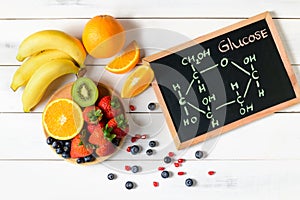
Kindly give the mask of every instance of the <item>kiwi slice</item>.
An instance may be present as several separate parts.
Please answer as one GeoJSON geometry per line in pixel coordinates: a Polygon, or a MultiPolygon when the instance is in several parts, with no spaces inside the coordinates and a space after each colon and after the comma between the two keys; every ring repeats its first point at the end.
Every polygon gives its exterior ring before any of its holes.
{"type": "Polygon", "coordinates": [[[72,86],[71,93],[73,100],[82,107],[86,107],[89,106],[94,105],[98,98],[99,93],[98,90],[97,86],[94,82],[94,81],[86,77],[80,77],[74,82],[72,86]]]}

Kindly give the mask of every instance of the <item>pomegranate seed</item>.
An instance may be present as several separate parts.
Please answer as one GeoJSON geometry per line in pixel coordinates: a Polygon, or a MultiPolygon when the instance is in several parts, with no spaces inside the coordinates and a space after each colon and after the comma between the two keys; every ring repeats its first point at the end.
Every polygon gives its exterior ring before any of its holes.
{"type": "Polygon", "coordinates": [[[158,170],[161,171],[165,170],[165,167],[158,167],[158,170]]]}
{"type": "Polygon", "coordinates": [[[147,137],[146,133],[145,135],[144,133],[141,137],[141,139],[146,139],[147,137]]]}
{"type": "Polygon", "coordinates": [[[169,157],[173,157],[175,154],[172,152],[170,152],[168,153],[169,157]]]}
{"type": "Polygon", "coordinates": [[[131,146],[128,146],[126,150],[128,152],[132,151],[131,150],[131,146]]]}
{"type": "Polygon", "coordinates": [[[136,109],[136,107],[134,105],[130,105],[129,107],[131,111],[137,110],[136,109]]]}
{"type": "Polygon", "coordinates": [[[213,171],[209,171],[208,173],[209,175],[213,175],[217,172],[213,171]]]}
{"type": "Polygon", "coordinates": [[[131,169],[131,167],[126,165],[125,168],[126,171],[130,171],[131,169]]]}
{"type": "Polygon", "coordinates": [[[140,134],[136,134],[135,136],[138,140],[139,138],[140,140],[141,136],[140,134]]]}
{"type": "Polygon", "coordinates": [[[158,187],[159,185],[159,183],[154,181],[153,184],[154,187],[158,187]]]}
{"type": "Polygon", "coordinates": [[[136,142],[138,138],[136,137],[132,137],[131,140],[132,143],[136,142]]]}
{"type": "Polygon", "coordinates": [[[185,174],[185,172],[178,172],[179,177],[180,176],[185,174]]]}
{"type": "Polygon", "coordinates": [[[178,163],[183,163],[185,160],[181,158],[182,159],[178,159],[178,163]]]}
{"type": "Polygon", "coordinates": [[[180,163],[176,163],[175,161],[174,165],[175,167],[179,167],[180,165],[180,163]]]}

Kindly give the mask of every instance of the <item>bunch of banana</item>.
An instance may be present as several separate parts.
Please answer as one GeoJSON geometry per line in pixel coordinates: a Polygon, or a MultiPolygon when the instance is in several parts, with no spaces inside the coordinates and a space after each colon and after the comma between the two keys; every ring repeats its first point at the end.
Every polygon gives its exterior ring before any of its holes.
{"type": "Polygon", "coordinates": [[[23,108],[24,112],[28,112],[38,104],[50,84],[56,79],[63,75],[72,73],[77,74],[80,68],[84,68],[84,63],[86,56],[86,52],[80,40],[64,32],[56,30],[44,30],[32,34],[23,40],[19,47],[16,59],[19,61],[24,61],[14,74],[11,86],[12,90],[16,91],[20,86],[25,86],[22,97],[23,108]]]}

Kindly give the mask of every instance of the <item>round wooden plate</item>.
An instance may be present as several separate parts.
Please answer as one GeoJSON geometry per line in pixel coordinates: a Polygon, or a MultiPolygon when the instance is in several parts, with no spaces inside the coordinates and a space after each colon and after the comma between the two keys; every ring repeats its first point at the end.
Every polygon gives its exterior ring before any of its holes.
{"type": "MultiPolygon", "coordinates": [[[[72,101],[71,91],[71,87],[72,89],[73,82],[71,83],[69,83],[64,86],[56,91],[49,100],[46,106],[52,101],[56,99],[63,98],[71,99],[72,101]]],[[[124,109],[124,107],[119,96],[113,90],[102,83],[98,83],[97,86],[98,86],[99,94],[99,99],[103,97],[104,96],[110,95],[112,96],[116,96],[119,98],[122,108],[124,116],[126,117],[124,109]]],[[[91,162],[88,162],[80,164],[81,165],[90,165],[102,162],[106,160],[112,156],[120,150],[125,140],[126,136],[123,138],[122,138],[119,144],[120,145],[115,148],[115,152],[107,156],[103,157],[96,157],[96,160],[91,162]]],[[[66,159],[63,160],[76,164],[76,159],[70,158],[66,159]]],[[[44,129],[44,133],[47,139],[49,136],[45,130],[44,129]]],[[[55,150],[50,146],[53,150],[55,153],[55,150]]]]}

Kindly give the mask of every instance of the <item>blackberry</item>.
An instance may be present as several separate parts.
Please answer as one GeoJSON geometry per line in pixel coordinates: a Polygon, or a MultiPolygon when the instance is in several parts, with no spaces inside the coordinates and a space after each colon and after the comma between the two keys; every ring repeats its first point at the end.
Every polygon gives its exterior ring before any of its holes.
{"type": "Polygon", "coordinates": [[[153,154],[153,150],[152,149],[148,149],[146,152],[147,155],[149,156],[153,154]]]}
{"type": "Polygon", "coordinates": [[[114,146],[119,146],[120,144],[121,139],[117,138],[115,138],[112,140],[112,144],[116,145],[114,146]]]}

